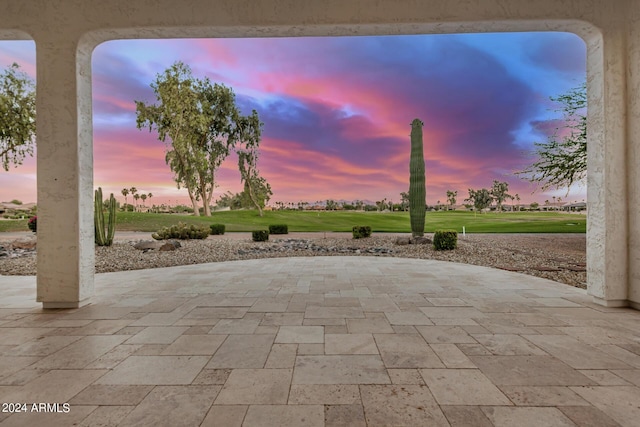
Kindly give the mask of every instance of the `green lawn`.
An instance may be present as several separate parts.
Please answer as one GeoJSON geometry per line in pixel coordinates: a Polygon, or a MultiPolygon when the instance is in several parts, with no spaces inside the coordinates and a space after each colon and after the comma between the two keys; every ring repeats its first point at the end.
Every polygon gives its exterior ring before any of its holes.
{"type": "MultiPolygon", "coordinates": [[[[287,224],[290,231],[350,231],[354,225],[371,225],[373,232],[410,232],[409,215],[405,212],[384,213],[372,212],[339,211],[319,212],[289,211],[266,211],[261,219],[255,211],[227,211],[213,213],[213,217],[199,217],[179,215],[145,213],[119,212],[117,218],[117,231],[142,231],[151,232],[178,222],[211,224],[216,223],[226,224],[226,231],[248,231],[267,228],[271,224],[287,224]]],[[[432,232],[437,229],[454,229],[461,233],[463,225],[468,233],[586,233],[586,215],[541,212],[485,213],[476,215],[472,212],[452,211],[450,212],[427,212],[425,231],[432,232]]],[[[0,231],[27,231],[27,220],[0,220],[0,231]]]]}
{"type": "MultiPolygon", "coordinates": [[[[295,211],[266,211],[261,219],[255,211],[228,211],[213,213],[212,217],[200,217],[160,214],[118,213],[117,229],[124,231],[155,231],[164,226],[168,226],[179,221],[191,223],[224,223],[227,231],[249,231],[257,229],[265,229],[271,224],[287,224],[290,231],[350,231],[354,225],[368,225],[376,232],[410,232],[409,215],[405,212],[386,213],[342,211],[317,212],[295,211]]],[[[448,228],[461,232],[463,225],[468,233],[586,233],[586,215],[539,212],[489,213],[475,215],[471,212],[454,212],[427,212],[425,231],[432,232],[437,229],[448,228]]]]}

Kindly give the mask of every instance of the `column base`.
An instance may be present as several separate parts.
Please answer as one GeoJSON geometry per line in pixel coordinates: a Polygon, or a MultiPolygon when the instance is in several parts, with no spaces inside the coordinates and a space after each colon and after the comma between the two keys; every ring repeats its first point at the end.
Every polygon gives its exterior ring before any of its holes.
{"type": "Polygon", "coordinates": [[[78,302],[42,302],[43,306],[43,309],[69,309],[80,308],[90,303],[90,299],[86,299],[78,302]]]}
{"type": "Polygon", "coordinates": [[[617,308],[627,307],[631,304],[630,303],[629,301],[625,299],[617,300],[607,300],[597,297],[593,296],[593,302],[599,305],[606,307],[617,308]]]}

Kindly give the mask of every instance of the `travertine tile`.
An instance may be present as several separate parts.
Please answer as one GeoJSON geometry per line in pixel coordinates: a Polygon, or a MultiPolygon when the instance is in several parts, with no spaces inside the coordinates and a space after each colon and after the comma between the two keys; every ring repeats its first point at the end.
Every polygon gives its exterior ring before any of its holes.
{"type": "Polygon", "coordinates": [[[622,362],[615,358],[608,355],[597,348],[580,342],[574,338],[566,336],[544,335],[527,335],[525,338],[530,341],[538,347],[576,369],[630,369],[629,365],[622,362]]]}
{"type": "Polygon", "coordinates": [[[287,312],[285,313],[265,313],[265,314],[260,324],[264,326],[284,326],[282,325],[301,326],[303,323],[303,313],[297,313],[287,312]]]}
{"type": "Polygon", "coordinates": [[[583,427],[620,427],[620,425],[598,409],[592,406],[567,406],[557,408],[562,412],[578,426],[583,427]]]}
{"type": "Polygon", "coordinates": [[[66,413],[55,413],[39,412],[17,413],[10,416],[2,422],[2,427],[48,426],[46,427],[66,427],[80,425],[81,421],[97,409],[95,406],[79,406],[66,413]]]}
{"type": "Polygon", "coordinates": [[[538,355],[545,356],[547,353],[534,345],[530,342],[518,335],[508,334],[498,334],[494,335],[480,334],[474,334],[473,337],[476,340],[494,355],[538,355]]]}
{"type": "Polygon", "coordinates": [[[182,335],[175,340],[175,341],[162,351],[161,355],[213,355],[227,337],[226,335],[182,335]]]}
{"type": "MultiPolygon", "coordinates": [[[[630,383],[621,377],[617,375],[610,371],[604,370],[579,370],[580,373],[591,379],[596,383],[603,386],[618,385],[633,385],[630,383]]],[[[624,372],[630,372],[628,371],[621,371],[624,372]]]]}
{"type": "Polygon", "coordinates": [[[550,356],[469,356],[475,365],[496,385],[501,385],[560,386],[583,385],[590,385],[594,382],[569,366],[550,356]]]}
{"type": "Polygon", "coordinates": [[[360,393],[357,385],[312,384],[307,385],[293,384],[289,394],[288,404],[310,405],[314,404],[333,405],[348,405],[360,403],[360,393]]]}
{"type": "Polygon", "coordinates": [[[358,307],[337,307],[315,306],[307,306],[307,308],[304,315],[305,319],[310,318],[346,318],[348,319],[361,318],[365,317],[362,309],[358,307]]]}
{"type": "Polygon", "coordinates": [[[324,427],[324,409],[322,405],[251,405],[248,410],[244,420],[243,427],[324,427]]]}
{"type": "Polygon", "coordinates": [[[129,385],[90,385],[75,396],[69,403],[73,405],[113,405],[119,406],[137,405],[144,399],[153,388],[153,386],[129,385]]]}
{"type": "Polygon", "coordinates": [[[126,343],[129,344],[171,344],[189,328],[185,326],[151,326],[146,328],[137,334],[129,338],[126,343]]]}
{"type": "Polygon", "coordinates": [[[13,374],[35,363],[41,359],[38,357],[29,357],[7,356],[0,356],[0,384],[5,384],[6,380],[13,374]]]}
{"type": "Polygon", "coordinates": [[[140,404],[131,412],[127,416],[120,425],[128,427],[137,426],[197,426],[203,421],[221,387],[217,386],[159,386],[154,388],[140,404]]]}
{"type": "Polygon", "coordinates": [[[253,334],[260,323],[260,320],[248,319],[245,318],[241,319],[222,319],[210,330],[209,334],[253,334]]]}
{"type": "Polygon", "coordinates": [[[116,335],[105,335],[103,336],[86,336],[79,340],[44,358],[33,366],[43,369],[79,369],[84,368],[89,364],[115,347],[121,344],[129,337],[116,335]]]}
{"type": "Polygon", "coordinates": [[[418,369],[388,369],[387,371],[392,383],[395,384],[405,384],[424,385],[424,381],[418,369]]]}
{"type": "Polygon", "coordinates": [[[106,373],[105,370],[86,370],[52,370],[34,379],[23,386],[7,388],[7,392],[2,392],[2,402],[42,402],[59,403],[68,402],[72,397],[106,373]]]}
{"type": "Polygon", "coordinates": [[[301,344],[324,343],[324,328],[321,326],[280,326],[278,333],[275,339],[275,343],[296,343],[301,344]]]}
{"type": "Polygon", "coordinates": [[[274,338],[272,335],[230,335],[223,343],[208,363],[207,368],[262,368],[264,365],[271,350],[274,338]]]}
{"type": "Polygon", "coordinates": [[[327,356],[297,356],[292,383],[295,384],[389,384],[390,380],[382,361],[379,356],[367,355],[331,355],[327,356]],[[331,365],[331,369],[326,368],[331,365]]]}
{"type": "Polygon", "coordinates": [[[215,401],[215,405],[236,404],[245,404],[249,405],[264,404],[286,404],[288,397],[291,383],[292,369],[235,369],[231,373],[224,386],[215,401]]]}
{"type": "Polygon", "coordinates": [[[476,368],[475,364],[454,344],[430,344],[430,346],[446,367],[455,369],[458,368],[476,368]]]}
{"type": "Polygon", "coordinates": [[[110,372],[95,383],[97,384],[126,385],[185,385],[191,383],[209,360],[208,356],[130,356],[117,366],[110,372]]]}
{"type": "Polygon", "coordinates": [[[297,344],[274,344],[269,355],[264,368],[277,369],[291,369],[294,367],[298,346],[297,344]]]}
{"type": "Polygon", "coordinates": [[[478,342],[459,326],[417,326],[416,328],[420,334],[424,337],[425,341],[430,344],[435,343],[467,343],[474,344],[478,342]]]}
{"type": "Polygon", "coordinates": [[[442,405],[441,409],[452,427],[493,427],[493,425],[478,406],[448,406],[442,405]]]}
{"type": "Polygon", "coordinates": [[[636,425],[640,417],[640,405],[637,404],[640,402],[640,388],[632,386],[594,386],[592,387],[572,387],[571,389],[594,406],[603,412],[612,419],[624,426],[629,426],[636,425]]]}
{"type": "Polygon", "coordinates": [[[512,402],[518,406],[589,406],[589,403],[587,402],[567,387],[555,386],[502,386],[501,389],[503,393],[509,397],[512,402]]]}
{"type": "Polygon", "coordinates": [[[193,381],[192,384],[195,385],[223,385],[226,381],[232,370],[230,369],[203,369],[193,381]]]}
{"type": "Polygon", "coordinates": [[[511,407],[484,407],[482,410],[495,427],[514,427],[512,426],[525,427],[553,426],[564,427],[574,427],[574,423],[556,408],[511,407]]]}
{"type": "Polygon", "coordinates": [[[382,318],[376,318],[374,319],[348,319],[346,320],[348,331],[351,333],[394,333],[393,329],[387,320],[382,318]]]}
{"type": "Polygon", "coordinates": [[[135,320],[128,319],[116,319],[114,320],[95,320],[87,325],[80,328],[74,329],[73,334],[76,335],[109,335],[117,333],[120,330],[128,326],[135,320]]]}
{"type": "Polygon", "coordinates": [[[417,334],[375,334],[374,336],[384,363],[387,368],[444,368],[443,364],[426,342],[417,334]]]}
{"type": "Polygon", "coordinates": [[[448,426],[446,419],[426,386],[414,385],[361,385],[360,389],[365,412],[366,420],[369,425],[380,426],[420,425],[429,426],[448,426]]]}
{"type": "Polygon", "coordinates": [[[69,424],[72,425],[77,425],[80,427],[93,427],[116,426],[121,424],[123,419],[136,407],[133,406],[99,406],[78,424],[69,424]]]}
{"type": "Polygon", "coordinates": [[[363,405],[359,404],[343,405],[325,405],[325,427],[367,427],[364,412],[363,405]]]}
{"type": "Polygon", "coordinates": [[[201,427],[241,427],[248,408],[248,405],[213,405],[200,426],[201,427]]]}
{"type": "Polygon", "coordinates": [[[329,355],[330,354],[378,354],[378,350],[372,334],[325,334],[325,354],[329,355]]]}
{"type": "Polygon", "coordinates": [[[484,375],[480,371],[471,369],[421,369],[420,372],[436,400],[441,405],[511,405],[509,399],[484,375]]]}
{"type": "Polygon", "coordinates": [[[419,311],[398,311],[396,312],[386,312],[385,314],[388,320],[391,325],[433,325],[433,322],[423,313],[419,311]]]}

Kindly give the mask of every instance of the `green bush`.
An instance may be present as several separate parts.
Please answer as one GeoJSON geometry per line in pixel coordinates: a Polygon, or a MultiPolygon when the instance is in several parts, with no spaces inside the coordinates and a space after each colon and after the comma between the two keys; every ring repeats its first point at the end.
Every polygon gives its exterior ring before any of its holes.
{"type": "Polygon", "coordinates": [[[176,239],[206,239],[210,233],[210,229],[205,225],[198,225],[192,224],[190,225],[180,222],[176,225],[172,225],[171,227],[164,227],[156,233],[152,234],[152,237],[157,240],[176,239]]]}
{"type": "Polygon", "coordinates": [[[453,230],[436,230],[434,234],[433,243],[435,250],[451,250],[456,249],[457,245],[457,231],[453,230]]]}
{"type": "Polygon", "coordinates": [[[211,230],[210,234],[215,235],[224,235],[225,231],[225,225],[223,224],[211,224],[210,226],[210,230],[211,230]]]}
{"type": "Polygon", "coordinates": [[[370,237],[372,232],[370,226],[354,226],[352,230],[353,238],[356,239],[370,237]]]}
{"type": "Polygon", "coordinates": [[[255,230],[253,231],[252,232],[252,237],[253,241],[258,242],[267,241],[269,237],[269,231],[265,230],[255,230]]]}
{"type": "Polygon", "coordinates": [[[269,225],[269,233],[272,234],[288,234],[288,226],[285,224],[275,224],[273,225],[269,225]]]}

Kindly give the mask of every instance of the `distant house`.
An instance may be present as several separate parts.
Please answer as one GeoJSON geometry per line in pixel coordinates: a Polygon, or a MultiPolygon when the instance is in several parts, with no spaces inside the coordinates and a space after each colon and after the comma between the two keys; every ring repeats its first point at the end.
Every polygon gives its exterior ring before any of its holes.
{"type": "Polygon", "coordinates": [[[16,214],[23,213],[28,213],[32,211],[36,207],[36,203],[16,204],[11,203],[7,202],[2,202],[0,205],[0,214],[7,213],[12,213],[16,214]]]}

